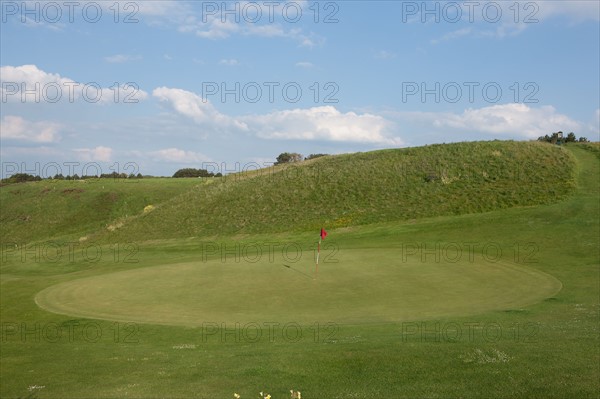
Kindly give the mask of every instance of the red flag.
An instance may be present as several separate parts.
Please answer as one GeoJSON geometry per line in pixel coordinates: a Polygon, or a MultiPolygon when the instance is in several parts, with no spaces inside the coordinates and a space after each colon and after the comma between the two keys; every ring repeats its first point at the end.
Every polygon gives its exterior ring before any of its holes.
{"type": "Polygon", "coordinates": [[[326,238],[327,234],[327,233],[322,227],[320,235],[322,240],[324,240],[326,238]]]}

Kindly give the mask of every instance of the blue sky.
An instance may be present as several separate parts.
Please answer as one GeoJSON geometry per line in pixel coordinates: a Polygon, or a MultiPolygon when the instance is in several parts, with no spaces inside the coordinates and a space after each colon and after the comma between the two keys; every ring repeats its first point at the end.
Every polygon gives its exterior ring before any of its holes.
{"type": "Polygon", "coordinates": [[[599,141],[600,95],[600,13],[598,1],[413,2],[409,1],[272,2],[80,1],[1,1],[1,138],[2,176],[16,172],[53,175],[57,164],[65,175],[70,170],[80,174],[87,165],[98,165],[105,174],[114,170],[168,176],[185,166],[225,172],[270,165],[281,152],[341,153],[469,140],[511,139],[526,140],[560,130],[599,141]]]}

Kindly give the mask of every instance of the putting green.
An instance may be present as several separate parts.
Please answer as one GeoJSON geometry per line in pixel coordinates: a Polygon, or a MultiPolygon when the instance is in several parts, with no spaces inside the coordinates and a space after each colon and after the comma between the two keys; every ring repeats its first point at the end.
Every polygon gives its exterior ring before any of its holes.
{"type": "Polygon", "coordinates": [[[492,262],[475,256],[474,260],[464,259],[456,263],[438,262],[403,261],[401,251],[397,249],[357,249],[341,251],[336,256],[338,263],[322,262],[317,279],[313,279],[314,267],[306,258],[294,263],[278,262],[265,257],[254,263],[242,260],[238,263],[231,259],[224,263],[214,260],[164,265],[119,272],[74,280],[49,287],[38,293],[35,300],[40,307],[52,312],[79,317],[157,324],[198,326],[205,322],[227,323],[264,322],[296,322],[304,325],[319,322],[357,323],[378,322],[392,322],[449,316],[475,315],[491,310],[512,309],[533,304],[558,292],[563,285],[554,277],[529,267],[503,262],[492,262]]]}

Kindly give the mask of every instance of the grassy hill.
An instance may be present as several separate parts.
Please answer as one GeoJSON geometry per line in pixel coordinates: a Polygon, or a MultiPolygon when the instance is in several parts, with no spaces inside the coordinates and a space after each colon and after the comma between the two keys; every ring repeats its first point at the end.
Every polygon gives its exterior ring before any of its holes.
{"type": "Polygon", "coordinates": [[[126,180],[105,178],[73,181],[51,180],[6,185],[0,188],[0,222],[2,226],[0,233],[0,243],[12,242],[20,244],[49,239],[77,239],[97,231],[105,229],[115,220],[142,213],[145,206],[164,202],[188,190],[199,183],[196,179],[144,179],[126,180]]]}
{"type": "Polygon", "coordinates": [[[98,240],[142,240],[203,236],[304,231],[322,227],[335,228],[383,222],[484,212],[511,207],[545,204],[560,200],[573,191],[575,164],[571,154],[560,147],[544,143],[495,141],[448,144],[322,157],[314,160],[202,181],[195,179],[92,180],[87,182],[51,181],[6,186],[0,189],[3,231],[0,237],[1,242],[25,242],[52,238],[77,239],[83,235],[98,240]],[[152,212],[143,213],[144,207],[150,204],[157,206],[152,212]]]}

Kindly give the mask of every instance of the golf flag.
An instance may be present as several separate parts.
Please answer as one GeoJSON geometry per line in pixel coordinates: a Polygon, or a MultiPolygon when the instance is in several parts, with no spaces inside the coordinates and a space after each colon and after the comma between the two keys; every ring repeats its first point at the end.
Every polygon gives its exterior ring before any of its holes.
{"type": "Polygon", "coordinates": [[[326,238],[327,234],[327,233],[322,227],[320,235],[322,240],[326,238]]]}
{"type": "Polygon", "coordinates": [[[318,243],[316,260],[315,277],[315,279],[318,274],[318,269],[319,261],[320,249],[321,241],[326,238],[327,234],[327,232],[322,228],[321,227],[320,238],[320,239],[318,243]]]}

